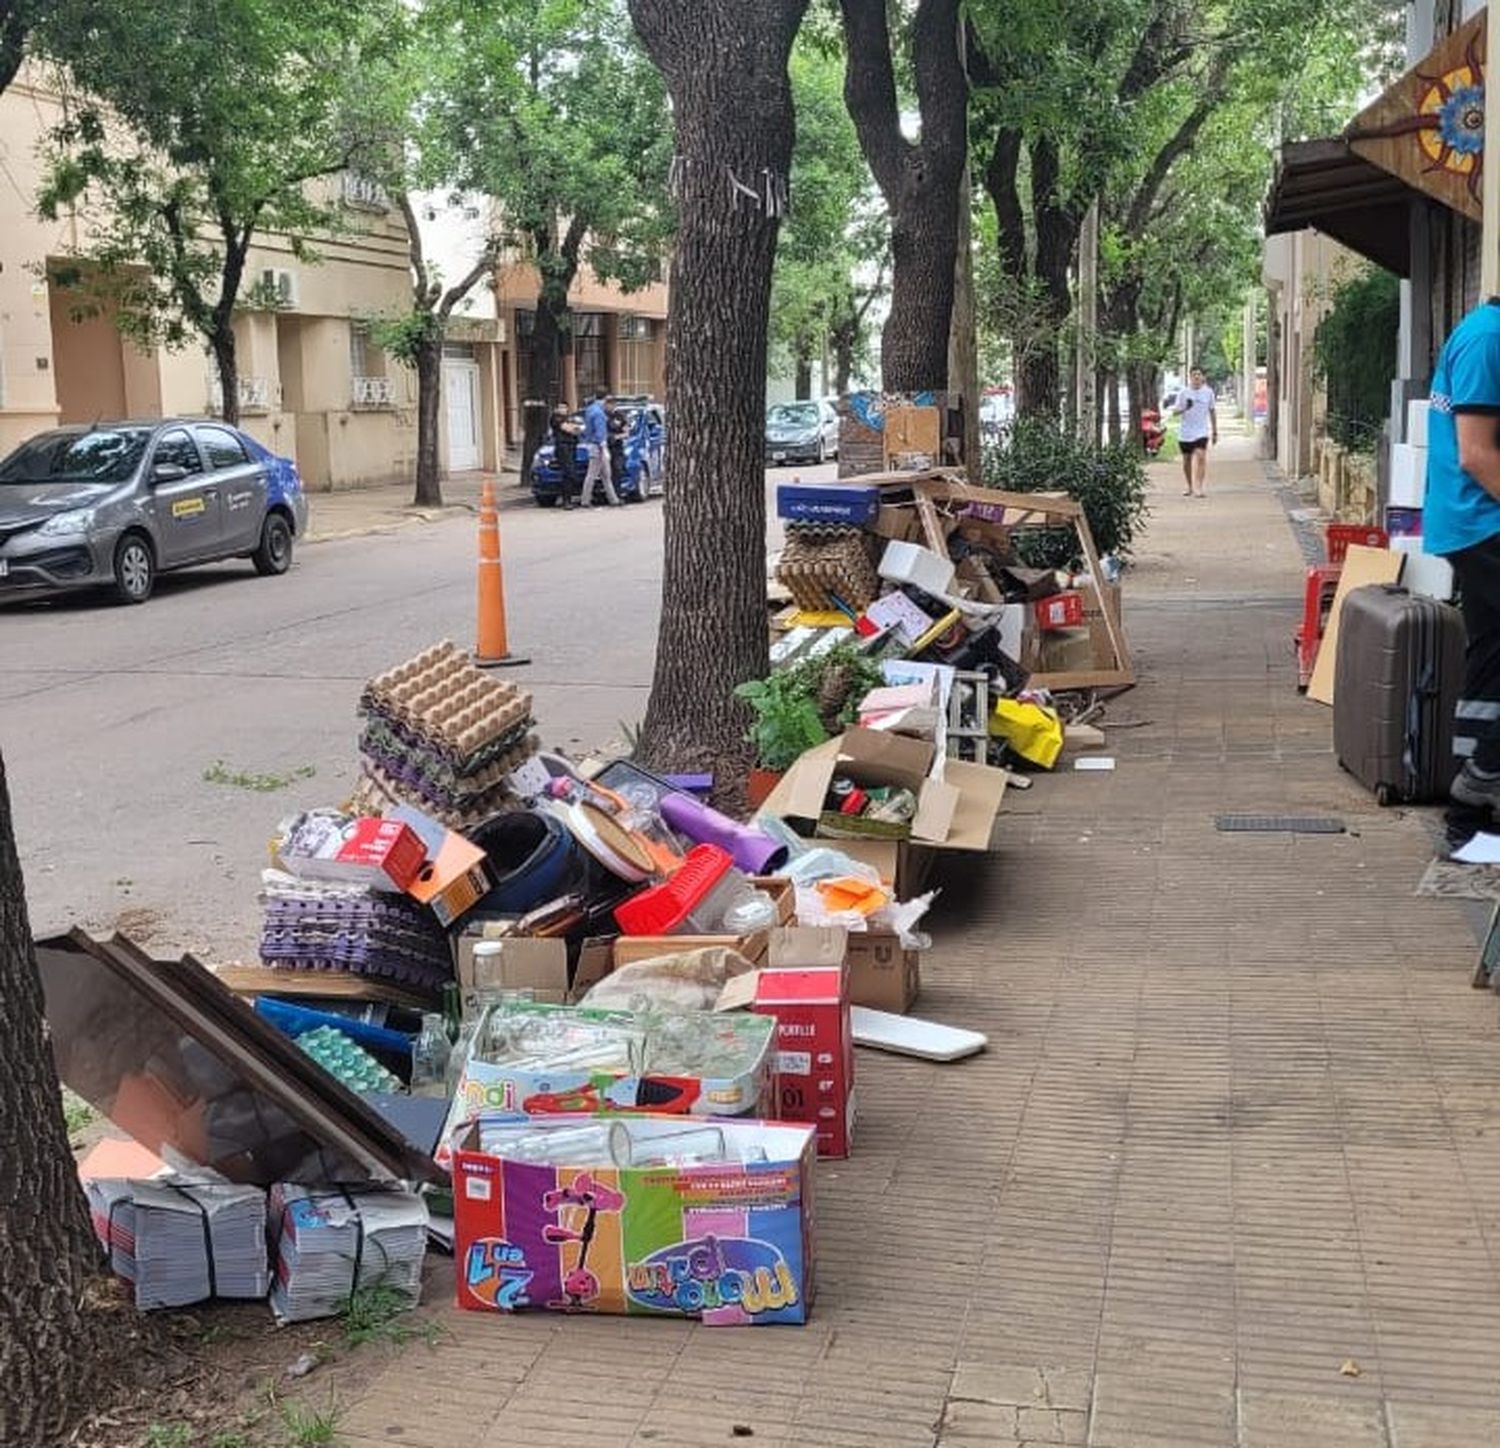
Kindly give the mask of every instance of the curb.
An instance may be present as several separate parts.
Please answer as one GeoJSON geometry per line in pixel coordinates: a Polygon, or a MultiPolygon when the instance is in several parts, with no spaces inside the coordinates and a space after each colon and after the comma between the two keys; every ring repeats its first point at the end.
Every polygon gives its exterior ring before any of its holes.
{"type": "MultiPolygon", "coordinates": [[[[302,546],[396,533],[411,527],[438,524],[462,516],[477,517],[478,503],[464,501],[445,505],[440,509],[404,509],[395,515],[333,531],[312,531],[299,541],[302,546]]],[[[532,506],[533,502],[530,491],[516,488],[517,497],[503,496],[497,500],[497,510],[501,512],[532,506]]],[[[310,508],[315,514],[316,504],[310,500],[310,508]]]]}

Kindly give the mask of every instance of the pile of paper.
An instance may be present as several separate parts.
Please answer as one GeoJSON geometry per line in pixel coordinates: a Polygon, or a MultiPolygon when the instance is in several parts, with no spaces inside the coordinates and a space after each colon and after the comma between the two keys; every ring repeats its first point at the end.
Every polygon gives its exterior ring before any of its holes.
{"type": "Polygon", "coordinates": [[[279,1322],[299,1321],[336,1315],[345,1309],[355,1292],[381,1288],[391,1292],[414,1308],[420,1299],[421,1273],[427,1238],[428,1214],[424,1200],[413,1192],[375,1187],[345,1190],[281,1183],[271,1188],[270,1205],[277,1255],[270,1303],[279,1322]]]}
{"type": "Polygon", "coordinates": [[[213,1298],[264,1298],[269,1286],[266,1241],[266,1194],[261,1188],[236,1184],[106,1179],[89,1182],[87,1189],[95,1229],[117,1275],[134,1284],[138,1309],[184,1306],[213,1298]]]}

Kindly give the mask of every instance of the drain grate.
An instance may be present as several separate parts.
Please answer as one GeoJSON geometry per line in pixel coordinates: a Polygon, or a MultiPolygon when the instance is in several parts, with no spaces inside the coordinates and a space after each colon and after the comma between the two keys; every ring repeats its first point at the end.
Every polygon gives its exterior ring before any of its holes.
{"type": "Polygon", "coordinates": [[[1318,834],[1340,834],[1345,832],[1346,826],[1342,820],[1332,817],[1275,816],[1270,815],[1223,815],[1214,817],[1216,829],[1221,832],[1252,832],[1318,834]]]}

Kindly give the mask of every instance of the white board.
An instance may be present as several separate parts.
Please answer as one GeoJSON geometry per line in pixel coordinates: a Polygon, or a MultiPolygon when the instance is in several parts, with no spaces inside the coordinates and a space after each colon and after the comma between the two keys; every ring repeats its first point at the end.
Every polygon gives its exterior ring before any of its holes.
{"type": "Polygon", "coordinates": [[[851,1009],[851,1022],[855,1044],[899,1054],[944,1062],[957,1060],[985,1049],[988,1039],[981,1033],[854,1005],[851,1009]]]}

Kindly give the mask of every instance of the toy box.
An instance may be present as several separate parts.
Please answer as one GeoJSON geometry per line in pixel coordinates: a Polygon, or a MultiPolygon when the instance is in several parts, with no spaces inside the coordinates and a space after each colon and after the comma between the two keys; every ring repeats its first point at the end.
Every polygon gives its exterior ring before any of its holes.
{"type": "MultiPolygon", "coordinates": [[[[814,1291],[811,1195],[815,1134],[807,1127],[756,1122],[720,1124],[729,1161],[687,1166],[620,1167],[612,1157],[568,1167],[507,1158],[507,1140],[533,1125],[473,1122],[456,1142],[453,1168],[457,1305],[468,1310],[513,1311],[530,1308],[633,1315],[698,1317],[707,1325],[767,1325],[806,1322],[814,1291]]],[[[635,1140],[681,1131],[681,1119],[638,1117],[624,1123],[635,1140]]]]}

